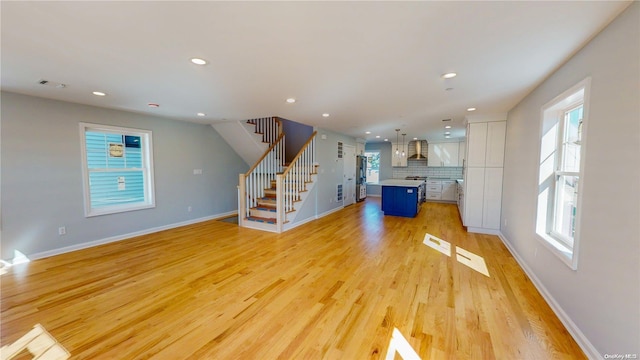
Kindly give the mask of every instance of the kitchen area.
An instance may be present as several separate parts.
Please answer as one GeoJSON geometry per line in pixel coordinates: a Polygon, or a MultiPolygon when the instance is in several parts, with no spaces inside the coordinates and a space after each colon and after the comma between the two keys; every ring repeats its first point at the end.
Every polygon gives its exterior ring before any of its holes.
{"type": "MultiPolygon", "coordinates": [[[[415,188],[418,204],[428,201],[458,203],[458,181],[462,182],[463,172],[462,167],[465,142],[457,142],[437,144],[429,144],[424,140],[413,140],[403,145],[391,143],[383,144],[367,144],[368,149],[376,149],[380,150],[381,178],[389,176],[385,179],[379,181],[377,185],[369,183],[367,187],[369,196],[380,195],[383,199],[383,212],[386,202],[383,193],[387,187],[401,187],[415,188]],[[383,164],[388,157],[391,166],[385,168],[383,164]],[[398,148],[398,154],[396,154],[396,144],[398,148]]],[[[417,214],[409,211],[413,216],[417,214]]]]}
{"type": "Polygon", "coordinates": [[[381,196],[381,207],[385,215],[396,216],[415,217],[424,202],[438,202],[456,204],[463,224],[471,232],[495,234],[500,227],[500,219],[502,187],[502,171],[506,130],[506,122],[502,116],[492,118],[483,117],[479,118],[470,117],[465,120],[466,136],[453,141],[442,142],[419,140],[413,140],[406,142],[377,142],[365,144],[365,154],[379,156],[378,181],[366,183],[367,196],[381,196]]]}

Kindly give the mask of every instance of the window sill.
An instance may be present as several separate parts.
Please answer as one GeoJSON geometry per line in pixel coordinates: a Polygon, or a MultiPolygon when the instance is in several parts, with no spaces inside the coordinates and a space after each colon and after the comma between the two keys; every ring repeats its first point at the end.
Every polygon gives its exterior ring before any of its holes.
{"type": "Polygon", "coordinates": [[[576,255],[574,249],[570,249],[565,245],[548,234],[544,233],[536,232],[537,237],[540,242],[555,255],[564,262],[567,266],[573,270],[577,270],[577,262],[576,255]]]}
{"type": "Polygon", "coordinates": [[[140,210],[152,208],[155,208],[155,203],[145,203],[145,204],[130,206],[117,206],[100,208],[92,209],[85,213],[85,217],[91,217],[112,214],[140,210]]]}

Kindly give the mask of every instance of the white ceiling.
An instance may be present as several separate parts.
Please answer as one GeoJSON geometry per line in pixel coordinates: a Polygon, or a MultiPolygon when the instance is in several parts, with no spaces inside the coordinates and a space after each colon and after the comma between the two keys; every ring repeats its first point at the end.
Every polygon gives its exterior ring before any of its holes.
{"type": "Polygon", "coordinates": [[[468,107],[476,107],[479,115],[505,113],[629,5],[629,1],[425,2],[244,2],[13,2],[1,1],[1,88],[7,91],[103,107],[146,113],[200,123],[277,116],[376,142],[375,134],[395,141],[395,127],[412,137],[434,141],[445,140],[442,119],[452,119],[454,138],[465,136],[462,124],[468,107]],[[36,84],[40,78],[68,85],[62,89],[36,84]],[[210,62],[204,66],[193,65],[188,59],[199,56],[210,62]],[[445,81],[440,75],[453,70],[459,76],[445,81]],[[96,90],[109,93],[105,98],[92,95],[96,90]],[[284,102],[289,96],[298,99],[294,105],[284,102]],[[151,102],[161,104],[154,110],[146,105],[151,102]],[[206,113],[206,117],[196,117],[197,111],[206,113]]]}

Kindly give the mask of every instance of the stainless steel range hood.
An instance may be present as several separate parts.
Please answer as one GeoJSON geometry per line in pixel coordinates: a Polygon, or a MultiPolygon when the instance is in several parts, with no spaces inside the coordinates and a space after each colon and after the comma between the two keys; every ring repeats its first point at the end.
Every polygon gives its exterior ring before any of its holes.
{"type": "Polygon", "coordinates": [[[427,160],[427,142],[424,140],[416,140],[408,142],[408,155],[409,155],[408,159],[413,160],[427,160]]]}

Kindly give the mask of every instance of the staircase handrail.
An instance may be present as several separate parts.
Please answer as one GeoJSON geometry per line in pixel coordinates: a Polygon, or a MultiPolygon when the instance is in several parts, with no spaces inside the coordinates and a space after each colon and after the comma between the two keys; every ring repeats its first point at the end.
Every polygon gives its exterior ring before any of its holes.
{"type": "Polygon", "coordinates": [[[284,143],[285,145],[285,135],[283,132],[278,138],[252,167],[247,173],[241,173],[239,176],[239,225],[244,226],[245,220],[250,216],[251,208],[255,208],[258,204],[259,199],[265,196],[265,189],[271,186],[271,180],[275,181],[278,173],[282,171],[285,160],[284,143]]]}
{"type": "MultiPolygon", "coordinates": [[[[279,142],[283,140],[284,136],[284,133],[281,133],[274,143],[269,147],[261,157],[245,174],[245,176],[249,176],[255,169],[271,152],[278,144],[279,142]]],[[[284,165],[284,159],[282,159],[282,165],[284,165]]]]}
{"type": "Polygon", "coordinates": [[[305,143],[301,148],[301,149],[283,172],[281,175],[286,176],[288,172],[292,169],[294,164],[295,164],[305,151],[310,143],[312,142],[318,131],[314,131],[307,141],[305,143]]]}
{"type": "Polygon", "coordinates": [[[282,173],[277,175],[276,183],[277,203],[277,208],[276,212],[277,218],[277,226],[278,232],[282,232],[283,226],[287,219],[287,213],[295,210],[294,203],[301,200],[302,195],[301,193],[307,191],[306,184],[312,181],[312,177],[315,173],[315,138],[318,131],[314,131],[298,153],[287,167],[282,173]]]}
{"type": "Polygon", "coordinates": [[[283,133],[283,124],[282,120],[278,117],[274,117],[256,118],[247,120],[247,122],[254,125],[256,132],[262,134],[262,141],[270,145],[276,142],[278,137],[283,133]]]}

